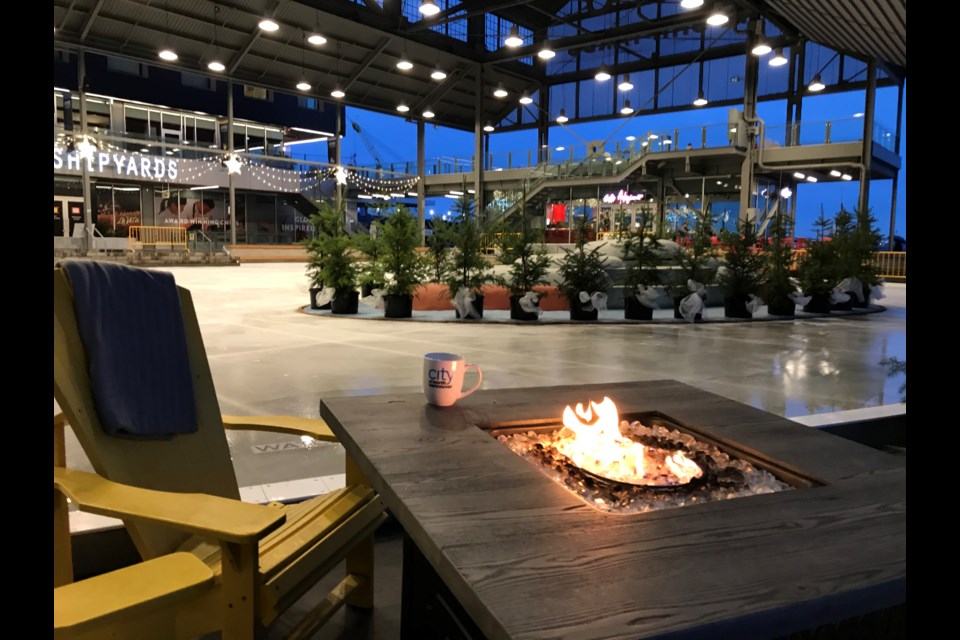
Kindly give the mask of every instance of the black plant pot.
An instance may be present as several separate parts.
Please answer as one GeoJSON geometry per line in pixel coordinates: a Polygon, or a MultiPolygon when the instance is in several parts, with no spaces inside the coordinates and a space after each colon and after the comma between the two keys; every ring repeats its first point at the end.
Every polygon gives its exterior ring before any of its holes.
{"type": "MultiPolygon", "coordinates": [[[[510,297],[510,320],[531,321],[539,321],[539,315],[534,312],[527,312],[522,309],[519,303],[519,301],[522,296],[512,295],[510,297]]],[[[537,305],[539,308],[539,301],[537,305]]]]}
{"type": "Polygon", "coordinates": [[[731,318],[746,319],[752,318],[752,314],[747,308],[748,295],[738,294],[733,296],[724,296],[724,307],[725,317],[731,318]]]}
{"type": "Polygon", "coordinates": [[[317,310],[330,309],[332,305],[328,302],[327,304],[320,306],[317,305],[317,295],[323,290],[320,288],[309,288],[310,298],[310,305],[312,309],[319,309],[317,310]]]}
{"type": "Polygon", "coordinates": [[[846,302],[840,303],[831,303],[831,310],[836,311],[847,311],[852,310],[854,302],[856,298],[852,295],[850,295],[850,299],[846,302]]]}
{"type": "Polygon", "coordinates": [[[598,311],[595,307],[590,311],[584,311],[579,300],[575,301],[571,301],[570,312],[570,319],[578,321],[596,321],[598,318],[598,311]]]}
{"type": "Polygon", "coordinates": [[[769,315],[794,317],[795,313],[796,303],[788,297],[778,297],[773,299],[769,302],[767,311],[769,315]]]}
{"type": "Polygon", "coordinates": [[[374,289],[382,289],[384,284],[361,284],[361,297],[364,298],[369,297],[374,289]]]}
{"type": "MultiPolygon", "coordinates": [[[[480,294],[476,294],[474,300],[471,304],[476,310],[480,318],[474,318],[468,315],[466,320],[481,319],[483,318],[483,306],[484,296],[480,294]]],[[[456,318],[462,318],[458,310],[455,313],[456,318]]]]}
{"type": "Polygon", "coordinates": [[[815,294],[811,294],[811,299],[809,303],[803,307],[803,311],[810,313],[820,313],[825,314],[831,311],[830,293],[817,293],[815,294]]]}
{"type": "Polygon", "coordinates": [[[334,297],[331,304],[331,310],[333,314],[357,314],[358,310],[359,292],[355,291],[350,291],[334,297]]]}
{"type": "Polygon", "coordinates": [[[625,319],[638,320],[651,320],[653,316],[653,309],[641,303],[632,292],[626,292],[624,299],[624,315],[625,319]]]}
{"type": "Polygon", "coordinates": [[[850,293],[853,306],[853,308],[860,308],[864,309],[869,308],[869,297],[871,289],[868,285],[863,285],[862,290],[863,302],[859,301],[853,293],[850,293]]]}
{"type": "Polygon", "coordinates": [[[384,317],[389,318],[412,318],[413,296],[406,294],[388,294],[383,297],[384,303],[384,317]]]}
{"type": "MultiPolygon", "coordinates": [[[[673,298],[674,304],[674,318],[677,319],[686,320],[680,312],[680,302],[687,296],[682,296],[673,298]]],[[[702,321],[702,313],[696,313],[694,322],[702,321]]]]}

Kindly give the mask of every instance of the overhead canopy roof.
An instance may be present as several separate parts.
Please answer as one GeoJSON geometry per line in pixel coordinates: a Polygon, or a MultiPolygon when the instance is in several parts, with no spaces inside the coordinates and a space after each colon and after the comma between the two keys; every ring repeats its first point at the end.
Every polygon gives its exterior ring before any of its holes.
{"type": "MultiPolygon", "coordinates": [[[[480,121],[519,127],[534,125],[541,98],[524,115],[516,100],[524,91],[536,96],[591,79],[601,63],[615,74],[652,72],[662,68],[698,65],[703,86],[703,69],[714,59],[743,57],[747,18],[766,16],[776,44],[790,47],[803,37],[858,58],[875,57],[887,65],[888,73],[905,74],[905,0],[735,0],[733,20],[717,37],[704,23],[713,2],[687,12],[673,0],[435,0],[442,12],[428,19],[419,14],[419,0],[55,0],[55,47],[121,56],[160,66],[216,76],[294,94],[301,78],[313,86],[307,94],[331,102],[330,91],[338,86],[346,92],[344,103],[390,113],[402,102],[411,108],[407,115],[417,117],[429,106],[436,114],[436,123],[472,131],[477,114],[477,95],[483,95],[480,121]],[[503,38],[515,27],[526,44],[517,48],[504,47],[503,38]],[[281,27],[271,34],[260,30],[257,22],[269,13],[281,27]],[[180,58],[172,63],[159,60],[156,52],[165,45],[175,49],[180,58]],[[535,56],[545,40],[558,55],[547,63],[535,56]],[[220,75],[207,70],[208,61],[219,58],[227,68],[220,75]],[[327,37],[327,43],[316,47],[305,40],[316,31],[327,37]],[[416,65],[404,73],[395,64],[405,55],[416,65]],[[510,96],[501,100],[492,95],[501,83],[510,96]],[[442,80],[431,79],[431,72],[439,67],[448,75],[442,80]]],[[[578,105],[572,118],[612,117],[619,108],[613,88],[604,112],[578,105]]],[[[576,87],[568,100],[579,103],[583,92],[576,87]]],[[[649,110],[663,109],[665,104],[653,102],[649,110]]],[[[727,104],[735,103],[736,95],[727,95],[727,104]]],[[[660,81],[652,91],[662,91],[660,81]]]]}
{"type": "Polygon", "coordinates": [[[764,14],[783,20],[795,30],[812,40],[838,51],[851,53],[865,59],[873,58],[898,70],[903,75],[906,69],[906,0],[763,0],[756,3],[764,14]]]}

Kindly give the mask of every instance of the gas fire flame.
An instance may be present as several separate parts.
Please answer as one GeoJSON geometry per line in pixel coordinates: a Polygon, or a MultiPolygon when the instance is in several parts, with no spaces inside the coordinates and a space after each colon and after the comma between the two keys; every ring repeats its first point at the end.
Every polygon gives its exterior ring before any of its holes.
{"type": "Polygon", "coordinates": [[[599,403],[591,401],[586,408],[579,402],[575,409],[568,405],[563,412],[564,429],[558,434],[557,450],[577,466],[593,474],[616,481],[634,484],[668,486],[685,484],[702,475],[702,469],[681,451],[672,452],[654,447],[647,447],[622,435],[617,407],[610,398],[606,397],[599,403]]]}

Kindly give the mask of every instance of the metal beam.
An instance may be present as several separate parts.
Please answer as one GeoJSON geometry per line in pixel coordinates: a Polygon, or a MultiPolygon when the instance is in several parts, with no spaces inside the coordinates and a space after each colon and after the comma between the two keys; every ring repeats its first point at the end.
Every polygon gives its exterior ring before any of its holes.
{"type": "Polygon", "coordinates": [[[473,0],[459,3],[448,8],[429,18],[425,17],[403,31],[407,33],[413,33],[425,30],[455,20],[471,17],[471,16],[498,12],[504,9],[516,6],[529,4],[535,0],[506,0],[499,2],[492,2],[484,0],[473,0]]]}
{"type": "Polygon", "coordinates": [[[370,50],[350,77],[347,79],[342,88],[346,92],[350,87],[359,77],[372,63],[376,58],[389,44],[392,40],[392,37],[383,37],[374,48],[370,50]]]}
{"type": "Polygon", "coordinates": [[[445,79],[424,97],[419,100],[410,110],[416,113],[425,106],[432,105],[443,98],[447,93],[455,87],[465,72],[465,67],[457,67],[449,72],[445,79]]]}
{"type": "MultiPolygon", "coordinates": [[[[552,50],[558,51],[596,45],[630,39],[646,37],[677,29],[702,26],[709,14],[707,11],[699,10],[677,14],[658,20],[650,25],[634,24],[607,29],[598,33],[592,32],[548,41],[552,50]]],[[[501,62],[535,56],[543,43],[515,48],[504,54],[502,49],[488,57],[488,62],[501,62]]]]}
{"type": "Polygon", "coordinates": [[[234,74],[241,62],[246,55],[260,36],[260,30],[256,29],[248,39],[243,48],[235,54],[227,70],[227,74],[230,75],[234,74]]]}
{"type": "Polygon", "coordinates": [[[80,35],[80,42],[84,41],[98,14],[105,0],[98,0],[97,4],[94,7],[89,15],[80,35]]]}

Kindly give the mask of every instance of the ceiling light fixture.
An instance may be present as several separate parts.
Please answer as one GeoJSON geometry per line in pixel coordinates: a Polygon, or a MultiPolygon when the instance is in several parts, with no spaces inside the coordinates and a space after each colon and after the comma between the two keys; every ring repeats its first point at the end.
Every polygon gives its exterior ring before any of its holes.
{"type": "Polygon", "coordinates": [[[785,65],[788,63],[788,59],[784,56],[782,47],[775,50],[774,56],[770,59],[769,64],[771,66],[777,67],[785,65]]]}
{"type": "Polygon", "coordinates": [[[408,58],[407,54],[405,49],[404,49],[399,60],[396,65],[400,70],[408,71],[412,69],[414,65],[408,58]]]}
{"type": "Polygon", "coordinates": [[[296,88],[301,91],[308,91],[313,87],[304,79],[302,79],[297,83],[296,88]]]}
{"type": "Polygon", "coordinates": [[[822,91],[827,86],[822,82],[820,74],[817,74],[808,86],[809,91],[813,92],[817,92],[822,91]]]}
{"type": "Polygon", "coordinates": [[[545,45],[538,51],[537,55],[540,59],[544,60],[548,60],[556,56],[556,52],[549,48],[549,47],[545,45]]]}
{"type": "Polygon", "coordinates": [[[483,128],[484,131],[488,133],[493,132],[495,129],[493,125],[489,122],[487,122],[483,128]]]}
{"type": "Polygon", "coordinates": [[[708,101],[705,97],[702,89],[698,94],[697,98],[693,101],[693,105],[698,107],[707,105],[708,101]]]}
{"type": "Polygon", "coordinates": [[[448,76],[438,65],[435,69],[431,74],[431,78],[438,81],[443,80],[448,76]]]}
{"type": "Polygon", "coordinates": [[[401,101],[397,106],[396,109],[398,112],[405,113],[409,111],[409,106],[406,105],[405,102],[401,101]]]}
{"type": "Polygon", "coordinates": [[[279,24],[271,18],[264,17],[258,24],[258,27],[262,30],[268,32],[276,32],[279,28],[279,24]]]}
{"type": "Polygon", "coordinates": [[[796,172],[792,175],[794,175],[794,177],[801,180],[805,178],[806,177],[804,173],[800,172],[796,172]]]}
{"type": "Polygon", "coordinates": [[[429,106],[422,112],[422,116],[426,119],[431,119],[435,117],[435,114],[429,106]]]}
{"type": "Polygon", "coordinates": [[[761,39],[755,45],[751,51],[752,54],[756,56],[763,56],[771,52],[773,50],[766,41],[761,39]]]}
{"type": "Polygon", "coordinates": [[[834,177],[841,177],[841,175],[842,175],[840,171],[834,169],[830,171],[830,175],[834,177]]]}
{"type": "Polygon", "coordinates": [[[517,27],[513,26],[510,30],[507,36],[504,41],[505,45],[513,48],[518,47],[524,44],[524,40],[520,36],[517,27]]]}
{"type": "Polygon", "coordinates": [[[178,58],[178,54],[169,48],[165,48],[159,51],[158,56],[162,59],[166,61],[176,61],[178,58]]]}
{"type": "Polygon", "coordinates": [[[620,114],[627,115],[633,114],[634,110],[631,106],[629,100],[625,100],[624,105],[620,110],[620,114]]]}
{"type": "Polygon", "coordinates": [[[815,183],[819,180],[815,177],[813,176],[807,176],[806,179],[806,181],[811,183],[815,183]]]}
{"type": "Polygon", "coordinates": [[[632,135],[628,135],[625,139],[628,141],[632,142],[636,140],[636,137],[632,135]]]}
{"type": "Polygon", "coordinates": [[[313,33],[307,38],[307,42],[311,44],[316,46],[320,46],[326,44],[328,40],[324,36],[317,33],[313,33]]]}
{"type": "Polygon", "coordinates": [[[440,7],[436,3],[431,0],[425,0],[420,4],[419,11],[422,15],[427,17],[431,17],[435,15],[441,11],[440,7]]]}
{"type": "Polygon", "coordinates": [[[345,93],[339,84],[331,91],[331,96],[338,99],[345,97],[345,93]]]}
{"type": "Polygon", "coordinates": [[[223,72],[226,68],[219,58],[218,33],[218,16],[220,9],[219,5],[214,5],[214,15],[213,19],[214,31],[214,36],[213,40],[214,48],[214,55],[207,63],[207,68],[212,71],[217,72],[223,72]]]}
{"type": "Polygon", "coordinates": [[[504,98],[508,95],[508,91],[506,90],[502,83],[498,83],[497,88],[493,91],[493,95],[498,98],[504,98]]]}
{"type": "Polygon", "coordinates": [[[729,16],[720,8],[718,8],[708,17],[706,21],[708,25],[713,26],[721,26],[729,22],[729,16]]]}
{"type": "Polygon", "coordinates": [[[635,86],[631,83],[629,74],[624,76],[622,81],[619,83],[618,88],[619,90],[624,92],[632,90],[635,86]]]}
{"type": "Polygon", "coordinates": [[[556,119],[556,123],[557,122],[561,124],[565,123],[569,120],[565,113],[565,109],[561,107],[559,114],[556,119]]]}
{"type": "Polygon", "coordinates": [[[852,180],[852,176],[848,174],[842,174],[841,179],[842,177],[842,180],[848,181],[852,180]]]}
{"type": "Polygon", "coordinates": [[[528,92],[524,92],[522,96],[520,97],[519,102],[520,104],[527,105],[531,104],[534,100],[529,96],[528,92]]]}
{"type": "Polygon", "coordinates": [[[704,3],[704,0],[681,0],[680,6],[685,9],[693,9],[701,7],[704,3]]]}
{"type": "Polygon", "coordinates": [[[600,82],[604,82],[611,79],[611,74],[605,69],[607,68],[602,66],[597,72],[595,76],[595,79],[600,82]]]}
{"type": "Polygon", "coordinates": [[[780,196],[785,199],[786,199],[790,198],[793,194],[792,190],[788,187],[783,187],[780,192],[780,196]]]}

